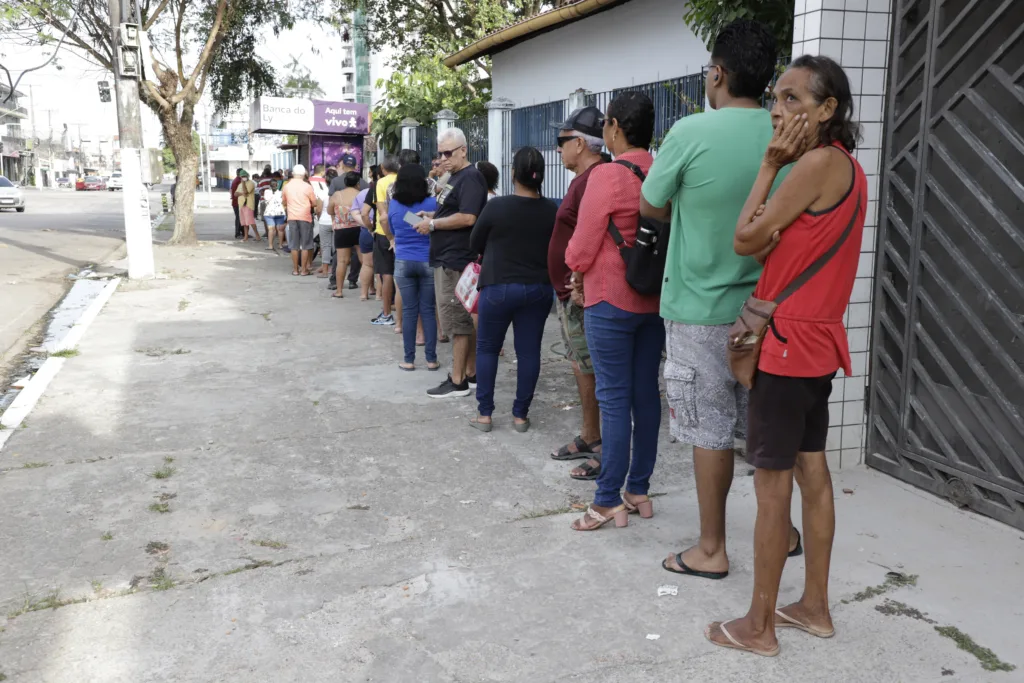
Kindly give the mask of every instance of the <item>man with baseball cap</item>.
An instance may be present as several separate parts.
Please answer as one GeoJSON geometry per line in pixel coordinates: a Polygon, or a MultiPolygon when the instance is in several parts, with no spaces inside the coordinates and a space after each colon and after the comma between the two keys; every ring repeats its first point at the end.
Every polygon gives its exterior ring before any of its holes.
{"type": "Polygon", "coordinates": [[[606,160],[602,157],[602,124],[604,117],[598,108],[590,106],[577,109],[563,122],[551,124],[557,131],[557,143],[564,167],[575,174],[559,207],[548,251],[549,275],[558,300],[557,307],[567,356],[572,363],[581,402],[583,421],[579,436],[550,455],[557,460],[569,460],[589,458],[585,464],[572,470],[569,475],[577,479],[596,479],[600,472],[600,413],[596,397],[595,377],[583,325],[582,286],[574,299],[571,282],[572,272],[565,262],[565,252],[576,226],[579,208],[592,169],[606,160]]]}

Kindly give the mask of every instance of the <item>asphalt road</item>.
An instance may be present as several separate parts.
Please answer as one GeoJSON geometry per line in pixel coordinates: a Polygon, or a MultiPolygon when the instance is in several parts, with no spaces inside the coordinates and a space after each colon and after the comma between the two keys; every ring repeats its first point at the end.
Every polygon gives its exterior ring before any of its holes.
{"type": "MultiPolygon", "coordinates": [[[[4,366],[24,348],[29,330],[62,296],[69,285],[66,275],[79,270],[82,266],[107,260],[123,243],[123,220],[122,195],[118,192],[77,192],[69,190],[26,190],[26,211],[20,214],[8,209],[0,211],[0,377],[4,376],[4,366]]],[[[158,185],[150,195],[151,212],[155,214],[160,208],[160,190],[167,189],[158,185]]]]}

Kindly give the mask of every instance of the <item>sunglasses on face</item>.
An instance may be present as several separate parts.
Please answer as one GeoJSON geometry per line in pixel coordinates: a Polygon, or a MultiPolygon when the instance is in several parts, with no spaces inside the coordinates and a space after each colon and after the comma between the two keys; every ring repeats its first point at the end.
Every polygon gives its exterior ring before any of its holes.
{"type": "Polygon", "coordinates": [[[446,159],[450,159],[456,151],[462,148],[462,146],[449,150],[443,151],[439,151],[439,154],[446,159]]]}
{"type": "Polygon", "coordinates": [[[566,143],[579,139],[577,136],[557,136],[557,146],[560,150],[566,143]]]}

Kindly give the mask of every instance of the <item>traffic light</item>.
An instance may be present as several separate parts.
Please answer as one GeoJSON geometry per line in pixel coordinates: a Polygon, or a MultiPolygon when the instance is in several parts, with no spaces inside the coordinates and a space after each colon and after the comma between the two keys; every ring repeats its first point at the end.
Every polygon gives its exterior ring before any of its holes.
{"type": "Polygon", "coordinates": [[[111,94],[108,82],[106,81],[99,81],[98,83],[99,97],[101,102],[111,102],[111,94]]]}

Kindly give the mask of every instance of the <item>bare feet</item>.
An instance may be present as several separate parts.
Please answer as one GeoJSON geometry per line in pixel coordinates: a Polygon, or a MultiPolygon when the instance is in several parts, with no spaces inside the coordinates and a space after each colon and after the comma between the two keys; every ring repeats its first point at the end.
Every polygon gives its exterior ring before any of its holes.
{"type": "Polygon", "coordinates": [[[759,632],[753,623],[744,617],[733,621],[723,622],[712,622],[705,630],[705,635],[712,643],[723,647],[745,651],[764,656],[776,656],[779,651],[779,645],[774,633],[774,629],[769,629],[759,632]]]}

